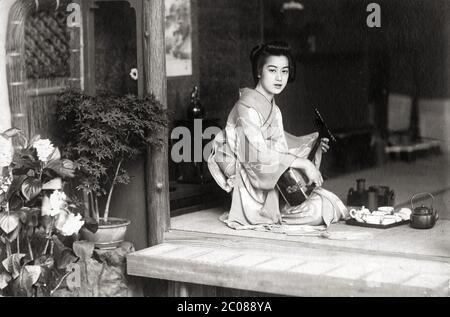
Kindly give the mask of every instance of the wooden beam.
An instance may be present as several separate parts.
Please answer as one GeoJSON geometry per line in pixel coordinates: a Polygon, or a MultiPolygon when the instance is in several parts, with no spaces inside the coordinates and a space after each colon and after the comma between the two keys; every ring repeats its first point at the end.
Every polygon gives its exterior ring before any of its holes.
{"type": "MultiPolygon", "coordinates": [[[[146,193],[147,201],[148,243],[150,246],[163,243],[164,232],[170,228],[170,212],[169,189],[168,164],[168,130],[164,129],[161,133],[161,137],[165,142],[162,148],[151,147],[147,152],[146,161],[146,193]]],[[[157,99],[167,108],[167,94],[166,71],[165,55],[164,24],[165,13],[164,0],[144,0],[144,62],[145,90],[147,94],[154,94],[157,99]]]]}

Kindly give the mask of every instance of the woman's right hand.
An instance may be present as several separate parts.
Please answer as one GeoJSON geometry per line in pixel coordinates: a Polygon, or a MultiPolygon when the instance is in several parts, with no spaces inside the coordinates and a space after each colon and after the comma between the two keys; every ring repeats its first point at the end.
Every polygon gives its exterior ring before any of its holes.
{"type": "Polygon", "coordinates": [[[323,178],[319,170],[312,162],[308,161],[310,163],[308,164],[307,164],[304,170],[304,171],[310,182],[308,185],[310,185],[313,183],[314,183],[319,187],[321,187],[323,183],[323,178]]]}
{"type": "Polygon", "coordinates": [[[323,178],[318,168],[310,161],[306,159],[297,158],[293,163],[291,167],[303,170],[309,180],[309,185],[313,183],[315,183],[318,187],[322,186],[323,182],[323,178]]]}

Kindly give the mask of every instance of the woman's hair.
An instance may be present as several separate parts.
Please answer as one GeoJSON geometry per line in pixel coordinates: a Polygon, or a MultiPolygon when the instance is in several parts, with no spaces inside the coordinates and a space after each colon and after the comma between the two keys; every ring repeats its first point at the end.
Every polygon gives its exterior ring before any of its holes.
{"type": "Polygon", "coordinates": [[[296,75],[296,67],[294,59],[293,59],[290,46],[287,43],[279,41],[272,41],[255,46],[252,50],[250,54],[250,59],[252,67],[252,74],[256,85],[259,81],[258,76],[261,72],[263,66],[269,56],[287,56],[289,63],[289,74],[288,83],[294,82],[296,75]]]}

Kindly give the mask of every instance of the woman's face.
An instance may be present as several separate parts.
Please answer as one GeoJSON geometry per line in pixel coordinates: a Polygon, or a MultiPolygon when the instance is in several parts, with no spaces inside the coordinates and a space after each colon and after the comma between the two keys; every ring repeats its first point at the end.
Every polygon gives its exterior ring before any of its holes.
{"type": "Polygon", "coordinates": [[[262,68],[259,81],[258,86],[263,89],[265,93],[272,96],[278,94],[282,92],[286,86],[289,78],[289,59],[285,56],[268,56],[266,61],[262,68]]]}

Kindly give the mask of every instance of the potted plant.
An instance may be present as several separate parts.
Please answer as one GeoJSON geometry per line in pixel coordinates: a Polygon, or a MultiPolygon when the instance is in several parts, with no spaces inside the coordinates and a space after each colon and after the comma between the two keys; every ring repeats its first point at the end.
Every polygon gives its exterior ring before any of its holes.
{"type": "Polygon", "coordinates": [[[98,248],[114,248],[123,241],[130,220],[114,218],[109,216],[111,200],[113,196],[116,185],[129,183],[130,179],[123,162],[135,158],[150,145],[161,145],[164,141],[157,137],[157,131],[167,126],[168,121],[166,112],[154,96],[148,96],[141,98],[134,95],[117,96],[105,94],[101,94],[97,96],[89,96],[80,91],[70,90],[59,95],[56,114],[57,120],[61,125],[62,149],[64,154],[73,160],[77,169],[78,189],[84,192],[90,214],[98,224],[97,232],[83,229],[82,234],[87,240],[95,242],[98,248]],[[105,197],[103,216],[100,215],[99,202],[100,197],[105,197]]]}
{"type": "Polygon", "coordinates": [[[67,275],[66,270],[69,265],[78,259],[73,252],[72,245],[80,228],[85,224],[79,211],[81,206],[67,197],[64,191],[64,180],[75,176],[74,162],[61,157],[59,149],[52,144],[50,140],[42,138],[38,135],[29,139],[18,129],[12,128],[0,134],[0,291],[1,295],[25,296],[50,295],[60,287],[67,275]]]}

